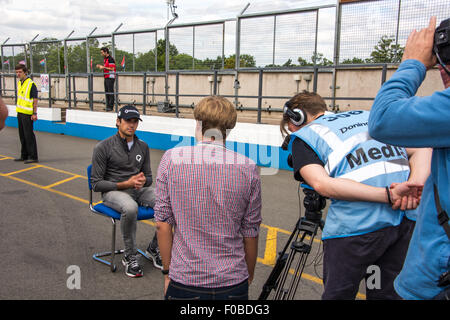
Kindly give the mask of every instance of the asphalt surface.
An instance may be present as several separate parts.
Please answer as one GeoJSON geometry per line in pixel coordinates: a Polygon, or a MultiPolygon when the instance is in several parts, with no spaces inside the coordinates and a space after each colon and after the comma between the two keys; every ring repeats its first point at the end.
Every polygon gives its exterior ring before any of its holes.
{"type": "MultiPolygon", "coordinates": [[[[111,223],[109,219],[91,213],[88,207],[88,192],[86,168],[91,162],[92,150],[98,141],[42,132],[36,132],[40,163],[28,164],[12,161],[19,155],[20,145],[17,128],[6,127],[0,134],[0,232],[2,239],[0,266],[0,299],[92,299],[163,300],[163,277],[159,269],[154,268],[151,262],[142,257],[144,277],[134,279],[127,277],[120,262],[121,256],[116,256],[117,271],[113,274],[108,267],[93,260],[93,253],[109,250],[111,239],[111,223]]],[[[298,195],[298,184],[293,178],[291,172],[280,170],[276,174],[262,175],[263,223],[260,234],[258,260],[254,280],[250,288],[250,299],[257,299],[273,267],[278,252],[282,250],[299,217],[300,201],[298,195]]],[[[320,299],[323,289],[320,277],[322,273],[320,230],[313,244],[295,299],[320,299]]],[[[155,225],[151,222],[138,222],[137,246],[144,251],[155,232],[155,225]]],[[[156,176],[158,165],[164,151],[151,149],[152,172],[156,176]]],[[[118,248],[123,246],[119,226],[116,238],[118,248]]],[[[96,195],[93,201],[100,201],[100,196],[96,195]]]]}

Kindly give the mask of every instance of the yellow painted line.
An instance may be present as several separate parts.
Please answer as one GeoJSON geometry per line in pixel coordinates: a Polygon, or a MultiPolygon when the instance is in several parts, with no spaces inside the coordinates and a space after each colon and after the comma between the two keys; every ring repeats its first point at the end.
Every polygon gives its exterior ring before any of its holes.
{"type": "MultiPolygon", "coordinates": [[[[317,277],[307,274],[303,273],[302,276],[302,278],[304,278],[308,280],[312,281],[318,284],[323,285],[323,280],[317,277]]],[[[290,269],[289,272],[290,274],[294,275],[295,271],[294,269],[290,269]]]]}
{"type": "Polygon", "coordinates": [[[50,191],[50,192],[58,194],[62,196],[88,204],[90,202],[89,201],[63,192],[56,190],[48,188],[47,188],[44,186],[22,179],[12,176],[7,176],[3,174],[0,174],[2,176],[6,177],[6,178],[14,180],[30,185],[43,190],[50,191]]]}
{"type": "Polygon", "coordinates": [[[48,185],[42,188],[47,189],[57,186],[66,182],[71,181],[77,178],[79,178],[82,176],[76,175],[73,176],[63,180],[61,180],[52,184],[48,185]]]}
{"type": "Polygon", "coordinates": [[[3,160],[14,159],[11,157],[5,157],[7,156],[3,157],[0,159],[0,161],[3,160]]]}
{"type": "Polygon", "coordinates": [[[45,168],[56,172],[63,173],[69,175],[74,176],[74,175],[80,178],[87,180],[87,177],[85,176],[74,174],[74,173],[59,169],[51,167],[44,165],[39,165],[43,168],[45,168]]]}
{"type": "Polygon", "coordinates": [[[366,295],[358,292],[356,297],[357,299],[366,300],[366,295]]]}
{"type": "Polygon", "coordinates": [[[23,169],[12,172],[5,174],[1,174],[4,176],[10,176],[15,174],[24,172],[28,171],[41,167],[40,165],[37,165],[23,169]]]}
{"type": "MultiPolygon", "coordinates": [[[[0,173],[1,176],[33,186],[40,189],[48,191],[86,204],[90,204],[88,200],[50,188],[52,187],[77,178],[87,179],[87,177],[76,175],[70,172],[42,165],[37,165],[25,169],[5,174],[0,173]],[[34,169],[39,167],[42,167],[57,172],[69,174],[73,176],[50,185],[44,186],[13,176],[13,174],[34,169]]],[[[257,258],[257,261],[265,265],[271,266],[273,267],[276,261],[276,248],[277,234],[278,232],[290,235],[291,232],[275,227],[270,226],[263,224],[260,226],[268,229],[266,240],[266,245],[264,258],[257,258]]],[[[301,277],[318,284],[323,285],[323,281],[319,278],[305,273],[303,273],[301,277]]],[[[155,228],[156,222],[145,220],[140,221],[155,228]]],[[[364,299],[367,297],[363,294],[359,293],[357,295],[357,299],[364,299]]],[[[294,274],[294,270],[290,269],[289,273],[294,274]]],[[[317,239],[314,239],[314,241],[321,242],[317,239]]],[[[10,156],[9,159],[13,159],[10,156]]]]}
{"type": "Polygon", "coordinates": [[[262,263],[266,265],[270,265],[274,266],[276,262],[276,258],[277,238],[277,228],[272,227],[268,227],[266,238],[266,245],[265,249],[264,258],[262,259],[258,258],[260,263],[262,263]]]}
{"type": "Polygon", "coordinates": [[[272,228],[278,232],[283,233],[289,235],[292,233],[286,230],[275,227],[270,226],[263,224],[261,224],[261,227],[268,228],[272,228]]]}
{"type": "Polygon", "coordinates": [[[156,223],[152,221],[146,220],[142,220],[139,222],[142,222],[151,226],[152,226],[156,227],[156,223]]]}

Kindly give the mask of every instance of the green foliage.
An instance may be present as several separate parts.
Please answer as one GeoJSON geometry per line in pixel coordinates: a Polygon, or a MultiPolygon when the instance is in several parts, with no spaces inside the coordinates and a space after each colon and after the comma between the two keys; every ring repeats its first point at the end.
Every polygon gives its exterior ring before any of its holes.
{"type": "Polygon", "coordinates": [[[369,61],[373,63],[399,63],[403,55],[404,47],[400,46],[401,45],[395,43],[395,37],[391,36],[383,35],[379,41],[372,52],[369,61]]]}
{"type": "MultiPolygon", "coordinates": [[[[208,70],[235,69],[236,54],[225,57],[219,56],[215,58],[195,59],[189,54],[179,52],[175,45],[169,44],[169,58],[170,70],[208,70]]],[[[103,63],[103,58],[100,53],[100,48],[105,46],[111,49],[112,45],[111,41],[100,44],[98,40],[92,37],[88,40],[89,50],[89,58],[86,55],[86,41],[74,43],[69,41],[67,49],[68,69],[71,73],[78,72],[83,73],[87,71],[87,58],[92,59],[92,72],[99,72],[95,65],[103,63]]],[[[37,43],[32,44],[33,60],[33,68],[35,73],[44,73],[45,67],[40,64],[41,59],[46,59],[47,73],[64,73],[64,50],[62,42],[52,38],[43,39],[55,42],[37,43]]],[[[367,59],[363,59],[356,57],[342,61],[342,64],[388,63],[396,63],[400,62],[405,48],[395,43],[395,37],[383,35],[367,59]]],[[[134,61],[134,71],[165,71],[166,39],[161,39],[157,41],[156,49],[136,53],[134,61]]],[[[328,59],[321,53],[316,53],[308,60],[302,57],[298,57],[296,63],[290,58],[281,65],[270,64],[265,67],[296,67],[317,65],[322,66],[333,65],[332,61],[328,59]]],[[[133,54],[125,50],[115,49],[115,56],[117,71],[133,72],[133,54]],[[125,68],[120,67],[123,59],[125,59],[125,68]]],[[[240,68],[256,66],[255,58],[248,54],[240,54],[240,68]]],[[[14,62],[18,62],[25,59],[24,52],[14,55],[14,62]]],[[[12,65],[13,56],[5,56],[4,61],[8,59],[12,65]]],[[[30,60],[27,65],[30,67],[30,60]]],[[[15,66],[10,65],[11,69],[15,66]]]]}
{"type": "Polygon", "coordinates": [[[362,64],[367,63],[369,62],[367,58],[366,60],[360,58],[354,57],[351,59],[346,59],[341,62],[341,64],[362,64]]]}
{"type": "Polygon", "coordinates": [[[344,64],[353,64],[376,63],[400,63],[404,52],[404,47],[400,46],[401,45],[395,43],[395,37],[391,36],[383,35],[378,42],[374,47],[374,49],[371,53],[369,58],[363,59],[355,57],[351,59],[346,59],[340,63],[344,64]]]}

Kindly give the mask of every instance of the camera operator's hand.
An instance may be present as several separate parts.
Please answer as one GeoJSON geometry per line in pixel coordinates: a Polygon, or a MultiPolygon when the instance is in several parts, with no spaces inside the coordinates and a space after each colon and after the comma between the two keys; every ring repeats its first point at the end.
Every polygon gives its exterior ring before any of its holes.
{"type": "Polygon", "coordinates": [[[412,210],[417,208],[420,203],[423,187],[424,185],[412,183],[407,181],[402,183],[395,183],[391,184],[390,189],[392,201],[393,205],[392,204],[392,209],[396,210],[400,209],[401,210],[412,210]]]}
{"type": "Polygon", "coordinates": [[[436,57],[432,52],[434,40],[434,35],[436,27],[436,18],[434,15],[430,20],[429,26],[419,31],[413,30],[409,36],[407,41],[402,59],[404,61],[410,59],[414,59],[419,61],[423,63],[427,69],[433,67],[436,63],[436,57]]]}

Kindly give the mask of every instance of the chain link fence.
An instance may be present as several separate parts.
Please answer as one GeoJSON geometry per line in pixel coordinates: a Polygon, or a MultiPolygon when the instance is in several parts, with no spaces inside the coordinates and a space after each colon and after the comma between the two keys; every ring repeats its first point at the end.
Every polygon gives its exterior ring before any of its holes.
{"type": "Polygon", "coordinates": [[[131,103],[148,107],[158,106],[158,110],[171,110],[172,104],[190,109],[203,96],[210,94],[221,94],[232,100],[238,110],[257,111],[259,123],[262,111],[281,112],[282,101],[303,89],[320,93],[330,104],[330,109],[353,108],[355,101],[359,101],[357,107],[369,107],[377,89],[372,79],[379,77],[378,83],[382,83],[400,60],[407,37],[412,30],[427,26],[430,16],[435,15],[439,23],[450,16],[450,7],[447,0],[422,1],[418,0],[370,0],[347,2],[280,11],[245,14],[245,10],[234,18],[186,24],[172,24],[175,18],[160,28],[126,31],[118,31],[120,27],[108,34],[95,34],[96,28],[89,35],[72,37],[73,31],[64,39],[45,38],[39,41],[33,39],[29,43],[11,44],[7,40],[0,45],[1,55],[0,93],[11,96],[15,93],[15,63],[26,63],[34,78],[43,73],[50,74],[50,86],[55,87],[54,92],[48,95],[49,106],[55,101],[63,101],[76,107],[78,103],[89,104],[91,111],[94,103],[104,103],[103,74],[95,65],[104,63],[99,48],[107,46],[115,59],[119,76],[116,82],[116,104],[131,103]],[[353,77],[360,77],[360,73],[351,73],[358,68],[373,73],[370,78],[366,76],[356,79],[361,89],[355,93],[351,85],[353,77]]]}
{"type": "Polygon", "coordinates": [[[431,15],[437,15],[438,22],[450,16],[450,7],[447,0],[424,1],[420,0],[372,0],[320,6],[285,11],[245,14],[240,15],[235,18],[216,21],[194,23],[187,25],[168,25],[168,43],[165,38],[164,28],[111,33],[107,35],[99,35],[91,34],[84,37],[61,39],[48,38],[23,44],[2,44],[2,73],[12,73],[12,65],[25,60],[33,73],[66,73],[66,69],[70,72],[95,72],[95,65],[103,62],[98,49],[105,45],[114,51],[119,71],[132,72],[182,70],[215,70],[253,67],[264,68],[273,67],[291,68],[315,65],[330,65],[334,63],[396,63],[400,61],[406,39],[412,29],[426,26],[431,15]],[[169,64],[166,69],[165,55],[167,48],[169,53],[169,64]],[[236,64],[236,56],[240,57],[240,62],[236,64]],[[339,9],[338,16],[335,8],[339,9]]]}
{"type": "Polygon", "coordinates": [[[450,16],[450,4],[445,0],[424,1],[420,0],[384,0],[380,1],[369,1],[341,4],[341,20],[338,26],[340,30],[339,53],[339,63],[400,63],[406,41],[408,36],[413,29],[418,29],[428,26],[430,16],[436,16],[438,23],[450,16]]]}

